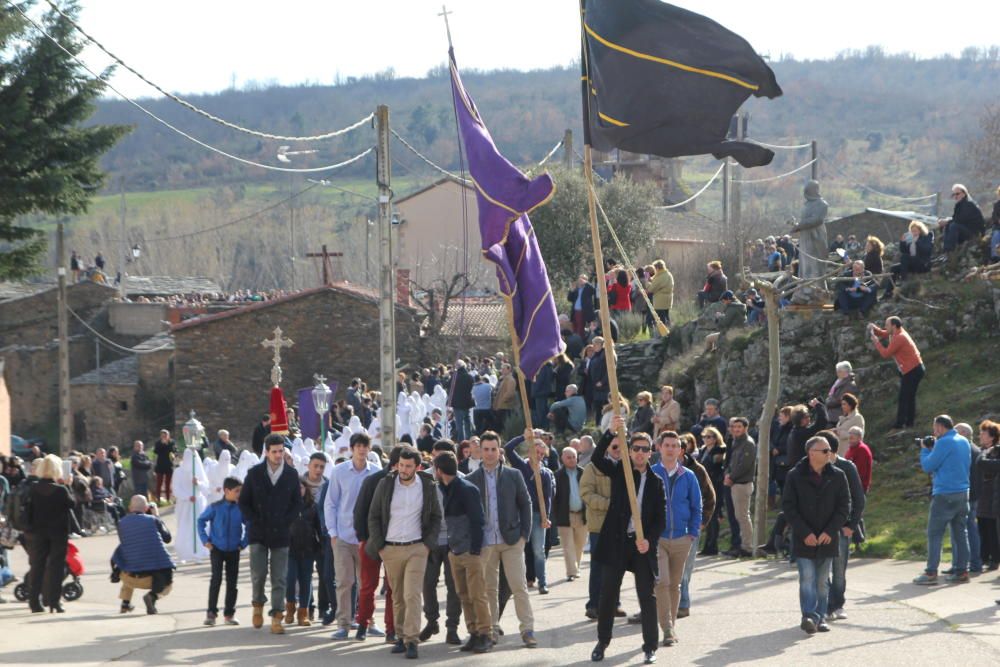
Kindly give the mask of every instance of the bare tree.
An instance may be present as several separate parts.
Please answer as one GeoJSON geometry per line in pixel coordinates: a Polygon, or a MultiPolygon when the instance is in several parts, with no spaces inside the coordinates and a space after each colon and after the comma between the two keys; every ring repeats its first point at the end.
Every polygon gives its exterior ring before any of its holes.
{"type": "Polygon", "coordinates": [[[974,162],[975,175],[974,190],[980,192],[988,192],[992,193],[1000,182],[1000,103],[986,108],[980,119],[981,134],[972,142],[970,149],[974,162]]]}

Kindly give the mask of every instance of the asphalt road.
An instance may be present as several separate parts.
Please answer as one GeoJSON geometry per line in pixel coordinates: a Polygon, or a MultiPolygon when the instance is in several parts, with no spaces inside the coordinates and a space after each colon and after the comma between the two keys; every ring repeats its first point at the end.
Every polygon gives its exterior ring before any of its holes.
{"type": "MultiPolygon", "coordinates": [[[[692,616],[678,621],[679,644],[658,650],[660,664],[708,665],[751,664],[785,665],[874,663],[880,665],[1000,664],[1000,609],[993,600],[1000,597],[998,573],[984,574],[966,585],[923,588],[908,583],[922,569],[920,563],[871,560],[852,561],[848,573],[848,619],[836,622],[831,633],[806,636],[798,627],[797,578],[793,567],[777,561],[733,561],[710,557],[699,560],[692,584],[692,616]]],[[[159,602],[159,615],[146,616],[136,595],[137,611],[124,617],[118,614],[117,586],[110,584],[108,562],[118,537],[111,535],[77,540],[87,566],[83,599],[65,604],[65,615],[30,614],[24,604],[14,602],[10,586],[2,591],[10,602],[0,605],[0,665],[164,665],[168,664],[227,665],[325,665],[349,662],[351,667],[394,664],[404,658],[389,653],[389,646],[373,638],[365,642],[334,642],[329,639],[332,627],[289,628],[283,637],[250,628],[249,573],[246,558],[241,565],[239,611],[242,627],[203,627],[209,572],[208,563],[180,565],[175,576],[173,593],[159,602]]],[[[569,583],[564,580],[561,552],[554,550],[548,562],[551,595],[531,594],[539,648],[524,649],[517,637],[517,622],[511,607],[501,621],[507,635],[492,653],[471,656],[445,644],[443,632],[420,647],[420,661],[444,664],[471,661],[484,666],[586,664],[596,639],[596,624],[583,617],[588,565],[584,565],[584,579],[569,583]]],[[[605,665],[641,664],[639,628],[618,622],[605,665]]],[[[638,609],[628,575],[622,603],[630,613],[638,609]]],[[[21,576],[26,569],[26,555],[20,549],[12,555],[14,572],[21,576]]],[[[379,598],[377,619],[385,602],[379,598]]]]}

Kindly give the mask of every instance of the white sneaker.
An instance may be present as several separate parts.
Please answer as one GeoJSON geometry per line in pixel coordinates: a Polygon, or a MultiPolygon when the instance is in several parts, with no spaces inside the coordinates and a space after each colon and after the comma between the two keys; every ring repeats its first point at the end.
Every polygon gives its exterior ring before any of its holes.
{"type": "Polygon", "coordinates": [[[845,613],[843,609],[839,609],[830,613],[827,620],[843,620],[847,619],[847,615],[845,613]]]}

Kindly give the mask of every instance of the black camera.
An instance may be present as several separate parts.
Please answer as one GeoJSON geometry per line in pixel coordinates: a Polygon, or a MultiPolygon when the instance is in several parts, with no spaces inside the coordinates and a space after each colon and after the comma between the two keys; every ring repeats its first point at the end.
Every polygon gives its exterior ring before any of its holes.
{"type": "Polygon", "coordinates": [[[929,435],[927,436],[919,437],[914,439],[918,446],[928,448],[933,448],[936,441],[936,437],[929,435]]]}

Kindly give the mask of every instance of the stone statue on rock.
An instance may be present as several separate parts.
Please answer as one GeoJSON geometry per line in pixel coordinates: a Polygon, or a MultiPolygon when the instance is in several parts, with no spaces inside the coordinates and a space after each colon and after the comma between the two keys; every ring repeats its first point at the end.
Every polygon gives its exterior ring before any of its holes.
{"type": "Polygon", "coordinates": [[[820,277],[826,272],[821,261],[827,257],[828,251],[827,234],[825,226],[825,220],[828,210],[828,203],[820,196],[820,185],[816,180],[809,180],[804,189],[805,202],[798,223],[791,229],[791,233],[799,235],[799,279],[806,280],[820,277]]]}

